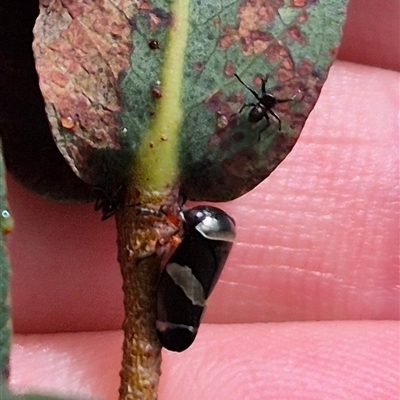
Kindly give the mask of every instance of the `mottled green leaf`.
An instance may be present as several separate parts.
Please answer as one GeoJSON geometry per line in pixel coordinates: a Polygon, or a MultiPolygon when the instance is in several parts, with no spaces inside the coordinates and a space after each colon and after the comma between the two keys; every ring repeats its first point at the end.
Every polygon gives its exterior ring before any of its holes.
{"type": "Polygon", "coordinates": [[[115,0],[103,2],[101,8],[94,2],[55,2],[42,7],[35,29],[35,55],[48,115],[58,147],[77,175],[88,183],[106,185],[127,179],[142,190],[159,191],[177,184],[181,186],[182,194],[190,199],[221,201],[235,198],[250,190],[268,176],[292,149],[310,112],[314,106],[337,51],[345,15],[346,0],[223,0],[219,1],[207,0],[155,0],[150,3],[143,1],[136,3],[115,0]],[[260,94],[261,79],[268,73],[270,90],[279,100],[298,94],[293,101],[277,105],[274,110],[282,121],[282,132],[275,120],[266,128],[266,118],[257,123],[248,122],[249,107],[239,114],[242,104],[258,101],[234,76],[235,72],[260,94]]]}

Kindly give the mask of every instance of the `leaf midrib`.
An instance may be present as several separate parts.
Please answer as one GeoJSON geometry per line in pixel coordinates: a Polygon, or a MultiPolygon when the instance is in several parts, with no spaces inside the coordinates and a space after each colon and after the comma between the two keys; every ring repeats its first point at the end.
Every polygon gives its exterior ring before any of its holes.
{"type": "Polygon", "coordinates": [[[165,56],[161,68],[161,79],[160,86],[162,97],[157,100],[155,115],[148,129],[142,137],[138,152],[134,162],[132,174],[135,178],[134,183],[135,187],[150,192],[162,192],[176,182],[178,175],[178,156],[179,134],[183,118],[182,99],[185,54],[187,45],[189,26],[189,10],[190,0],[175,0],[171,5],[171,12],[172,18],[167,41],[165,45],[165,56]]]}

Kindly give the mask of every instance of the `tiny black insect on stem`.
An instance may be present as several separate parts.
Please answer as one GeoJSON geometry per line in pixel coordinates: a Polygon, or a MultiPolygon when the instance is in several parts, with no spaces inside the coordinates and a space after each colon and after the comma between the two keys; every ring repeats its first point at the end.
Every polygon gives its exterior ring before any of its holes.
{"type": "Polygon", "coordinates": [[[266,84],[268,80],[268,74],[262,79],[261,96],[253,89],[249,86],[235,73],[234,76],[238,79],[240,83],[248,89],[254,96],[257,100],[257,103],[247,103],[243,104],[239,111],[240,114],[246,107],[252,107],[249,113],[248,118],[248,122],[256,123],[260,121],[265,118],[267,123],[265,127],[259,131],[259,141],[261,137],[261,133],[269,127],[270,123],[269,115],[273,116],[278,122],[279,126],[279,132],[281,132],[281,120],[279,116],[275,113],[273,109],[277,104],[282,103],[290,102],[297,96],[298,92],[289,98],[283,99],[278,99],[270,92],[266,91],[266,84]]]}
{"type": "Polygon", "coordinates": [[[94,210],[97,211],[102,210],[102,221],[107,219],[114,215],[116,211],[120,206],[120,204],[117,196],[119,191],[121,190],[122,186],[121,186],[112,194],[111,194],[101,187],[97,186],[92,187],[96,197],[95,205],[94,206],[94,210]]]}

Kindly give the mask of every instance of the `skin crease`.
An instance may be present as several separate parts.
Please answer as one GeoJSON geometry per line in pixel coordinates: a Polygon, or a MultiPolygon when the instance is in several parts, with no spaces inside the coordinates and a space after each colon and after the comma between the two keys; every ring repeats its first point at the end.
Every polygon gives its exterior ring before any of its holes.
{"type": "MultiPolygon", "coordinates": [[[[182,354],[164,352],[159,399],[283,399],[356,399],[396,399],[399,392],[399,275],[398,271],[399,171],[399,73],[355,64],[336,62],[315,108],[294,150],[270,177],[250,193],[221,207],[237,220],[238,239],[210,302],[206,318],[194,345],[182,354]],[[222,322],[236,322],[229,325],[217,325],[222,322]]],[[[16,226],[9,242],[13,271],[12,299],[15,334],[11,363],[11,387],[17,392],[37,390],[110,400],[117,399],[122,336],[119,328],[122,318],[121,281],[116,260],[114,223],[112,219],[102,223],[90,205],[64,205],[45,201],[26,191],[9,178],[9,199],[16,226]]],[[[364,35],[359,23],[374,0],[352,0],[352,6],[360,9],[347,23],[345,41],[364,35]]],[[[359,48],[352,61],[364,60],[363,55],[368,51],[379,67],[381,52],[396,48],[397,36],[388,36],[384,46],[359,48]]],[[[396,24],[399,16],[385,6],[375,24],[396,24]]]]}

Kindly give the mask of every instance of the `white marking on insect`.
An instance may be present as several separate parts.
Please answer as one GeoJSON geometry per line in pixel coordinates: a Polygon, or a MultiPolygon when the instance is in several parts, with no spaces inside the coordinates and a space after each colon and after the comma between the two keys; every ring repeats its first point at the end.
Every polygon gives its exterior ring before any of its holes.
{"type": "Polygon", "coordinates": [[[198,280],[193,274],[191,269],[187,266],[182,266],[176,263],[169,263],[166,267],[166,271],[170,276],[173,280],[176,285],[182,289],[186,296],[191,301],[193,305],[196,305],[204,307],[205,305],[205,297],[204,290],[201,284],[198,280]]]}
{"type": "Polygon", "coordinates": [[[156,329],[161,332],[164,332],[168,330],[177,329],[186,329],[192,333],[197,332],[197,328],[195,328],[192,326],[181,324],[179,324],[163,321],[156,320],[156,329]]]}

